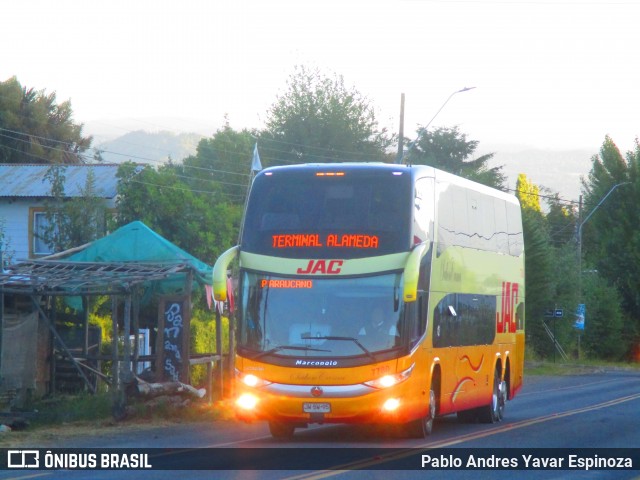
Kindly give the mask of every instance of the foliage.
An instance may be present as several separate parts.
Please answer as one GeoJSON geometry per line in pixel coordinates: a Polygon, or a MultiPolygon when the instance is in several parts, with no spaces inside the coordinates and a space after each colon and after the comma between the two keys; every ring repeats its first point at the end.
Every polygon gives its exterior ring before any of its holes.
{"type": "Polygon", "coordinates": [[[82,124],[73,123],[73,114],[70,101],[56,103],[56,93],[47,94],[44,90],[38,91],[32,88],[24,87],[13,77],[0,84],[0,163],[61,164],[71,164],[84,163],[83,153],[91,146],[92,137],[82,137],[82,124]]]}
{"type": "Polygon", "coordinates": [[[549,227],[551,241],[554,247],[558,248],[570,243],[575,245],[575,237],[578,221],[576,212],[563,203],[557,194],[549,199],[549,210],[546,216],[549,227]]]}
{"type": "Polygon", "coordinates": [[[631,346],[629,335],[625,335],[625,323],[622,310],[620,306],[620,294],[608,281],[596,274],[588,274],[583,276],[582,287],[585,296],[588,300],[586,314],[584,335],[582,343],[583,351],[588,357],[609,360],[621,360],[628,353],[631,346]]]}
{"type": "MultiPolygon", "coordinates": [[[[216,343],[217,333],[215,318],[215,313],[199,309],[195,309],[192,313],[191,326],[190,332],[191,336],[191,353],[217,353],[216,343]]],[[[191,383],[194,385],[204,385],[206,377],[206,366],[202,365],[196,365],[191,368],[191,383]]],[[[228,353],[229,347],[229,318],[224,316],[221,319],[223,353],[228,353]]]]}
{"type": "Polygon", "coordinates": [[[543,323],[545,311],[553,305],[553,296],[554,292],[553,275],[554,253],[550,245],[548,234],[544,224],[544,218],[541,213],[531,209],[523,208],[522,212],[525,246],[526,298],[525,313],[528,348],[532,348],[539,354],[544,356],[553,355],[553,346],[546,334],[543,323]]]}
{"type": "Polygon", "coordinates": [[[407,163],[428,165],[475,181],[495,188],[504,189],[505,177],[500,166],[490,168],[487,164],[494,154],[486,154],[472,160],[467,160],[473,156],[479,143],[475,140],[468,140],[466,134],[460,132],[456,126],[451,128],[441,127],[432,131],[422,128],[418,131],[418,137],[410,146],[406,158],[407,163]]]}
{"type": "Polygon", "coordinates": [[[542,211],[540,201],[540,188],[536,185],[529,181],[525,174],[520,173],[516,183],[516,192],[521,204],[521,208],[527,210],[540,213],[542,211]]]}
{"type": "Polygon", "coordinates": [[[310,70],[304,67],[298,67],[288,80],[288,90],[275,101],[267,115],[266,128],[260,136],[263,165],[321,162],[364,161],[387,161],[391,158],[385,151],[393,141],[385,128],[380,128],[370,101],[354,88],[346,87],[342,76],[335,75],[331,78],[315,70],[310,70]]]}
{"type": "Polygon", "coordinates": [[[243,205],[246,194],[248,188],[253,150],[256,140],[256,135],[246,130],[234,131],[227,122],[224,127],[216,132],[213,137],[202,139],[198,145],[196,155],[185,158],[183,162],[184,177],[190,178],[194,189],[206,191],[216,187],[213,200],[243,205]]]}
{"type": "Polygon", "coordinates": [[[640,222],[640,210],[636,207],[640,201],[640,145],[636,139],[634,150],[628,152],[623,156],[611,138],[607,136],[598,155],[592,157],[592,167],[588,177],[583,183],[585,194],[585,204],[589,223],[584,223],[582,235],[586,268],[595,270],[611,285],[615,286],[621,295],[623,312],[631,321],[626,323],[624,335],[638,338],[640,327],[640,291],[638,287],[638,279],[640,275],[640,231],[637,227],[640,222]]]}
{"type": "Polygon", "coordinates": [[[193,188],[199,178],[185,175],[183,167],[169,163],[156,169],[146,165],[140,172],[136,165],[129,162],[121,165],[118,171],[119,181],[116,226],[122,226],[138,219],[164,237],[189,253],[207,263],[212,264],[221,253],[236,243],[242,208],[237,204],[226,202],[219,186],[209,184],[209,190],[204,191],[193,188]]]}
{"type": "Polygon", "coordinates": [[[59,165],[52,165],[44,176],[51,184],[50,198],[45,203],[45,215],[47,224],[42,235],[43,239],[53,252],[59,252],[74,247],[82,245],[102,237],[105,233],[106,224],[106,207],[103,200],[96,193],[95,173],[89,168],[85,185],[81,190],[82,196],[75,198],[66,198],[64,189],[65,179],[65,166],[59,165]]]}
{"type": "Polygon", "coordinates": [[[88,393],[83,393],[76,395],[59,395],[53,398],[42,399],[33,406],[39,413],[35,420],[37,426],[56,423],[62,424],[65,423],[83,421],[94,421],[97,419],[105,419],[111,417],[112,409],[112,394],[108,393],[102,393],[91,395],[88,393]]]}
{"type": "Polygon", "coordinates": [[[2,271],[6,265],[10,265],[13,261],[15,253],[11,246],[11,239],[7,236],[5,228],[6,220],[0,216],[0,271],[2,271]]]}

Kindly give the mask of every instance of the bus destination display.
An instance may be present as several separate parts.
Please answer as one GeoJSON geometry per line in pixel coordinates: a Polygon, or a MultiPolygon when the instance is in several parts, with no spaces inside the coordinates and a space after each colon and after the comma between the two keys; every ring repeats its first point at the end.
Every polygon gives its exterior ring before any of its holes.
{"type": "Polygon", "coordinates": [[[328,234],[324,237],[319,234],[274,234],[272,237],[272,248],[301,248],[314,247],[349,248],[378,249],[380,241],[378,235],[356,234],[328,234]]]}

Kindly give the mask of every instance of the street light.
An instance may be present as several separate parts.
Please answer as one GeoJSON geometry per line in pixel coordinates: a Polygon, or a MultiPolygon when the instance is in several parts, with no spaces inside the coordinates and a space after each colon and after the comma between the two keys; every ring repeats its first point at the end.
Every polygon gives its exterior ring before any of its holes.
{"type": "MultiPolygon", "coordinates": [[[[430,125],[446,105],[453,96],[459,93],[462,93],[473,89],[477,87],[466,87],[455,91],[449,95],[449,96],[428,123],[420,130],[426,131],[430,125]]],[[[404,158],[406,152],[402,151],[402,155],[398,155],[396,163],[403,163],[404,158]]],[[[410,143],[407,150],[411,149],[417,140],[417,139],[410,143]]],[[[403,106],[404,104],[404,97],[403,99],[403,106]]],[[[402,141],[402,138],[399,140],[402,141]]]]}
{"type": "Polygon", "coordinates": [[[620,182],[622,183],[615,184],[590,212],[583,221],[578,224],[577,230],[578,252],[578,258],[579,290],[580,300],[582,300],[582,233],[582,229],[584,225],[611,194],[614,190],[623,185],[629,184],[632,182],[620,182]]]}
{"type": "Polygon", "coordinates": [[[440,112],[442,110],[452,97],[458,93],[462,93],[473,89],[477,87],[465,87],[461,89],[453,92],[446,100],[442,105],[440,108],[423,129],[423,130],[427,130],[427,129],[440,112]]]}

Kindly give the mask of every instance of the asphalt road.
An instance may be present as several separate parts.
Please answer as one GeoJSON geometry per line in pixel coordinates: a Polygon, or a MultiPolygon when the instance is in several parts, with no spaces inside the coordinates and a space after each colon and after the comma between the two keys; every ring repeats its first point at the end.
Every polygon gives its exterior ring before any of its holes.
{"type": "Polygon", "coordinates": [[[187,424],[138,432],[76,438],[59,447],[86,448],[130,448],[137,451],[144,448],[165,449],[151,451],[149,461],[152,465],[184,470],[123,471],[105,470],[12,470],[0,472],[0,478],[90,479],[131,478],[141,479],[212,478],[237,479],[316,479],[332,477],[355,479],[398,479],[421,478],[473,479],[502,477],[547,479],[578,478],[640,479],[640,372],[609,370],[591,374],[553,377],[543,376],[527,376],[523,390],[514,401],[508,402],[504,421],[492,425],[459,423],[454,415],[437,419],[432,436],[422,440],[405,438],[400,431],[388,428],[359,426],[315,426],[298,431],[290,442],[272,440],[265,423],[247,424],[229,421],[212,423],[187,424]],[[601,451],[590,449],[632,449],[635,470],[585,470],[581,468],[567,469],[568,454],[578,454],[578,461],[588,461],[604,457],[601,451]],[[531,463],[546,461],[549,469],[515,470],[496,470],[492,464],[484,469],[427,469],[435,462],[441,466],[458,461],[466,465],[471,455],[472,468],[475,462],[516,462],[522,467],[527,457],[531,463]],[[214,470],[204,471],[188,470],[198,465],[214,466],[214,470]],[[424,455],[429,455],[430,462],[423,468],[424,455]],[[562,468],[551,468],[561,461],[562,468]],[[337,466],[342,466],[340,470],[328,470],[337,466]]]}

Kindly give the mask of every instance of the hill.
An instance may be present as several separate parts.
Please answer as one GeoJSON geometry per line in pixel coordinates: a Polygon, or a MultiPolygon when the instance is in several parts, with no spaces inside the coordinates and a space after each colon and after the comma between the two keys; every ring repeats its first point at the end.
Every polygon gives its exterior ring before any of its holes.
{"type": "MultiPolygon", "coordinates": [[[[581,177],[586,176],[591,168],[591,158],[598,150],[583,149],[561,150],[531,148],[515,145],[480,145],[479,155],[491,152],[495,154],[488,166],[503,166],[503,171],[507,177],[507,186],[514,190],[519,173],[524,173],[535,184],[542,188],[545,195],[559,193],[560,197],[567,200],[578,200],[581,192],[581,177]]],[[[102,151],[104,161],[110,163],[119,163],[129,160],[136,162],[154,164],[166,162],[170,158],[174,161],[178,162],[195,153],[199,141],[206,136],[202,133],[176,133],[168,130],[152,132],[137,130],[115,137],[102,130],[94,136],[97,141],[96,148],[102,151]]]]}
{"type": "Polygon", "coordinates": [[[489,149],[483,148],[483,152],[496,152],[493,158],[489,163],[491,167],[502,165],[503,171],[507,177],[509,188],[515,188],[518,175],[523,172],[531,182],[544,189],[543,194],[552,194],[559,193],[560,197],[566,200],[578,200],[581,192],[581,177],[586,177],[591,169],[591,158],[598,152],[587,149],[563,150],[550,150],[529,148],[505,147],[497,146],[489,149]]]}
{"type": "Polygon", "coordinates": [[[167,131],[149,132],[139,130],[127,133],[114,139],[101,142],[94,147],[101,152],[101,156],[106,163],[120,163],[130,160],[134,162],[155,164],[165,162],[170,159],[177,162],[182,161],[185,157],[195,154],[197,146],[203,135],[195,133],[175,133],[167,131]]]}

